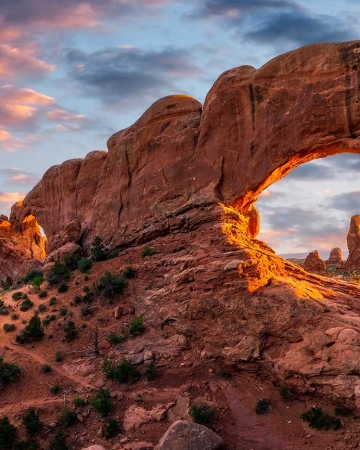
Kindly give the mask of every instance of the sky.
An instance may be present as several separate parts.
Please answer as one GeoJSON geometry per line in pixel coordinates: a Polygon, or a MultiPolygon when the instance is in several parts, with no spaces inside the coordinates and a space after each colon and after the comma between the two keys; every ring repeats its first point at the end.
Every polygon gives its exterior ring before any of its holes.
{"type": "MultiPolygon", "coordinates": [[[[276,55],[313,42],[360,40],[360,4],[352,0],[90,0],[0,0],[0,213],[9,214],[11,205],[25,196],[49,167],[71,158],[83,157],[92,150],[105,150],[108,137],[117,131],[130,125],[158,98],[175,93],[186,93],[203,102],[206,94],[221,73],[233,67],[249,64],[257,68],[276,55]]],[[[360,155],[339,155],[301,166],[270,187],[260,197],[258,203],[262,223],[260,236],[280,254],[332,249],[336,245],[346,250],[346,235],[351,215],[360,212],[359,189],[360,155]]]]}

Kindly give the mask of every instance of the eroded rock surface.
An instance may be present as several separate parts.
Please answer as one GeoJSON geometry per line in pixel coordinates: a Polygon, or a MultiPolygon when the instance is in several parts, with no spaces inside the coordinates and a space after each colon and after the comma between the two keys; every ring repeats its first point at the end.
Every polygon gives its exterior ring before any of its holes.
{"type": "Polygon", "coordinates": [[[318,274],[323,275],[325,274],[326,266],[325,262],[321,259],[319,252],[317,250],[313,250],[315,251],[309,253],[305,260],[304,265],[305,270],[309,272],[318,274]]]}
{"type": "Polygon", "coordinates": [[[347,235],[347,242],[349,253],[348,259],[346,263],[346,270],[360,270],[360,215],[355,215],[351,217],[350,228],[347,235]]]}
{"type": "Polygon", "coordinates": [[[338,247],[336,247],[331,250],[328,261],[327,259],[326,262],[326,267],[342,268],[344,265],[342,250],[338,247]]]}

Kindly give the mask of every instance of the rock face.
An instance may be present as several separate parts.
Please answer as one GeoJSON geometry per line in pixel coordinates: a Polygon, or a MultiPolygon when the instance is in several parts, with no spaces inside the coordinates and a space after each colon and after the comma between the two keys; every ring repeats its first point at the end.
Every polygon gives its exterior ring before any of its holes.
{"type": "Polygon", "coordinates": [[[360,270],[360,215],[355,215],[351,217],[350,228],[347,235],[347,242],[349,253],[348,259],[346,263],[346,270],[360,270]]]}
{"type": "Polygon", "coordinates": [[[180,421],[175,421],[170,427],[160,440],[159,444],[154,450],[215,450],[220,448],[223,443],[223,440],[211,430],[204,426],[192,422],[180,421]]]}
{"type": "Polygon", "coordinates": [[[105,244],[111,248],[149,240],[158,235],[181,230],[184,224],[179,217],[183,212],[220,202],[234,207],[248,218],[248,230],[253,237],[259,229],[259,220],[254,205],[259,194],[268,186],[302,163],[321,157],[344,152],[360,152],[360,120],[357,112],[358,92],[358,64],[360,41],[346,43],[310,45],[275,58],[257,70],[250,66],[242,66],[228,71],[221,75],[207,95],[204,107],[192,97],[179,95],[166,97],[153,104],[134,125],[113,135],[108,142],[108,152],[91,152],[84,160],[75,159],[49,169],[41,181],[26,197],[22,205],[13,208],[10,221],[18,231],[23,220],[30,214],[35,216],[49,238],[49,252],[59,248],[70,239],[78,243],[87,251],[95,235],[101,235],[105,244]],[[77,220],[80,232],[74,234],[67,231],[72,222],[77,220]]]}
{"type": "Polygon", "coordinates": [[[326,267],[330,267],[341,268],[344,266],[342,251],[340,248],[336,247],[331,250],[328,261],[327,259],[326,262],[326,267]]]}
{"type": "Polygon", "coordinates": [[[313,250],[315,251],[309,253],[305,260],[304,265],[305,270],[308,272],[324,275],[325,274],[326,266],[325,262],[321,259],[319,252],[317,250],[313,250]]]}

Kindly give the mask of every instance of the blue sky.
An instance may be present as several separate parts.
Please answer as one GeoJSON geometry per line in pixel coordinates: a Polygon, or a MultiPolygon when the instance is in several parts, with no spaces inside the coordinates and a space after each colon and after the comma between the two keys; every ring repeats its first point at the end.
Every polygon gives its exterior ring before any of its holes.
{"type": "MultiPolygon", "coordinates": [[[[359,26],[360,6],[355,1],[235,0],[91,0],[84,2],[72,0],[0,0],[0,212],[8,214],[11,205],[26,194],[49,167],[70,158],[82,157],[94,149],[106,149],[106,139],[115,132],[133,123],[152,102],[165,95],[184,92],[203,102],[206,94],[218,76],[227,69],[246,64],[258,67],[276,55],[312,42],[341,41],[360,38],[359,26]]],[[[302,166],[268,189],[258,202],[262,223],[260,236],[281,253],[328,249],[334,246],[346,247],[346,233],[351,215],[360,211],[357,183],[360,163],[354,155],[342,155],[302,166]]]]}

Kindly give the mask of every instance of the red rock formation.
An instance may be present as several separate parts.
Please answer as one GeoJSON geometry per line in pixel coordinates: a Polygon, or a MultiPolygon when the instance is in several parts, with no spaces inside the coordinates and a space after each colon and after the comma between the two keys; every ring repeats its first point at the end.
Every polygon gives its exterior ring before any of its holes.
{"type": "Polygon", "coordinates": [[[305,270],[308,272],[315,273],[320,275],[324,275],[325,274],[326,266],[325,262],[321,259],[319,252],[317,250],[313,250],[315,251],[309,253],[305,260],[304,265],[305,270]]]}
{"type": "Polygon", "coordinates": [[[346,270],[360,270],[360,215],[355,215],[351,217],[350,228],[347,235],[347,244],[349,252],[349,255],[345,266],[346,270]]]}
{"type": "Polygon", "coordinates": [[[326,267],[330,267],[339,269],[344,267],[343,257],[341,248],[336,247],[331,250],[329,258],[325,263],[326,263],[326,267]]]}

